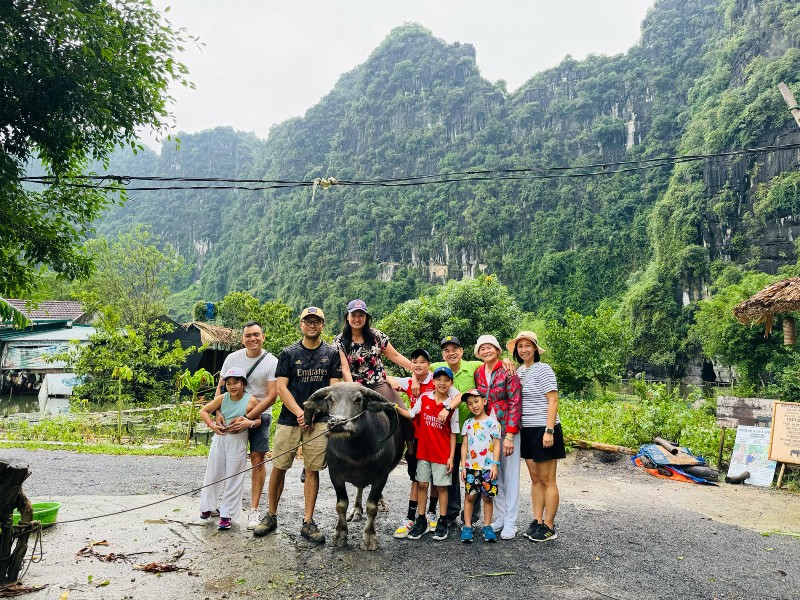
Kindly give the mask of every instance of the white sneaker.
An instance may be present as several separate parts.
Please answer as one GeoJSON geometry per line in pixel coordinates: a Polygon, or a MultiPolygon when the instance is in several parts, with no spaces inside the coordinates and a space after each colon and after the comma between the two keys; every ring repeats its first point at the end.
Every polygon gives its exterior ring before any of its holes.
{"type": "Polygon", "coordinates": [[[499,534],[504,528],[504,524],[502,522],[496,521],[492,521],[491,526],[494,532],[499,534]]]}
{"type": "Polygon", "coordinates": [[[434,532],[438,524],[438,518],[436,513],[430,512],[427,513],[428,527],[428,532],[434,532]]]}
{"type": "Polygon", "coordinates": [[[394,531],[393,537],[397,539],[404,539],[408,537],[408,534],[415,522],[412,520],[403,519],[400,526],[394,531]]]}
{"type": "Polygon", "coordinates": [[[253,530],[259,524],[260,520],[260,514],[258,509],[250,509],[247,513],[247,530],[253,530]]]}
{"type": "Polygon", "coordinates": [[[507,525],[502,528],[500,535],[501,540],[509,540],[514,539],[517,533],[517,528],[512,526],[507,525]]]}

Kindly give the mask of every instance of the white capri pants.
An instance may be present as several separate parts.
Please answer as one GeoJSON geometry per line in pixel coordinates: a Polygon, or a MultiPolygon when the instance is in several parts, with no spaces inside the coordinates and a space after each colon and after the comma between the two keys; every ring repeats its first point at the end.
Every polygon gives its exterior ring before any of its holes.
{"type": "Polygon", "coordinates": [[[224,435],[214,435],[208,457],[208,462],[203,484],[208,486],[201,489],[200,506],[200,512],[212,511],[219,507],[220,518],[235,518],[241,511],[242,495],[246,472],[241,472],[247,468],[247,458],[248,430],[238,433],[229,432],[224,435]],[[218,481],[235,473],[239,474],[224,481],[218,481]]]}
{"type": "Polygon", "coordinates": [[[498,492],[494,502],[492,524],[503,525],[502,535],[509,537],[516,535],[519,504],[520,467],[521,463],[519,434],[514,434],[514,449],[511,455],[505,456],[501,453],[501,457],[498,476],[498,492]]]}

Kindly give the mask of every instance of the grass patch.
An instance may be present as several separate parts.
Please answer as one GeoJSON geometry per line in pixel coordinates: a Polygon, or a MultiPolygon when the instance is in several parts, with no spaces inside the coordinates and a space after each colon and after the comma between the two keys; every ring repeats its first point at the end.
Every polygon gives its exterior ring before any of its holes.
{"type": "Polygon", "coordinates": [[[0,442],[0,449],[15,448],[20,448],[28,450],[65,450],[79,453],[92,454],[125,455],[160,456],[173,456],[177,457],[194,456],[207,456],[209,447],[202,445],[191,445],[187,447],[182,443],[171,443],[158,446],[146,447],[105,443],[18,441],[5,440],[0,442]]]}
{"type": "MultiPolygon", "coordinates": [[[[716,464],[721,428],[716,424],[715,403],[711,399],[703,401],[702,395],[688,400],[681,399],[676,388],[670,393],[662,383],[639,388],[635,397],[625,395],[624,399],[612,394],[607,394],[599,398],[586,399],[567,396],[559,400],[559,414],[565,431],[570,437],[633,448],[652,442],[654,437],[660,437],[674,441],[687,448],[696,455],[702,456],[711,464],[716,464]],[[691,403],[701,400],[699,408],[693,408],[691,403]]],[[[730,457],[734,440],[732,436],[728,436],[724,456],[730,457]]]]}

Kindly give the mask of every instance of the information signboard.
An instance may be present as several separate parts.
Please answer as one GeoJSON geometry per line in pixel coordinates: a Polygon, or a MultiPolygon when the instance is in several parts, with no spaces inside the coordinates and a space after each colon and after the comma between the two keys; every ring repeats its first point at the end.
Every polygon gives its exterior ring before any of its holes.
{"type": "Polygon", "coordinates": [[[769,459],[783,463],[800,464],[800,403],[786,402],[775,402],[773,409],[772,429],[769,451],[769,459]]]}
{"type": "Polygon", "coordinates": [[[772,484],[776,466],[776,462],[768,459],[768,451],[770,440],[770,428],[747,426],[738,426],[736,438],[728,472],[728,476],[737,476],[746,471],[750,473],[750,477],[745,480],[746,484],[768,487],[772,484]]]}

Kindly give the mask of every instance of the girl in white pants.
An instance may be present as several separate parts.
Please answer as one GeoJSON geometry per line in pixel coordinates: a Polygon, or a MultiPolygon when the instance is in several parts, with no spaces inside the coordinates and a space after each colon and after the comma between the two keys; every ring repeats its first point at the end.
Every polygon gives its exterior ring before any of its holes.
{"type": "Polygon", "coordinates": [[[247,461],[248,428],[260,425],[260,418],[251,421],[244,416],[248,410],[254,409],[259,400],[244,392],[247,375],[242,368],[232,367],[223,377],[228,391],[217,396],[200,410],[200,416],[209,428],[215,432],[209,453],[203,488],[200,499],[200,519],[207,520],[219,504],[220,521],[218,526],[220,530],[230,529],[232,518],[241,511],[242,494],[247,461]],[[209,413],[220,410],[228,426],[217,425],[212,419],[209,413]]]}

